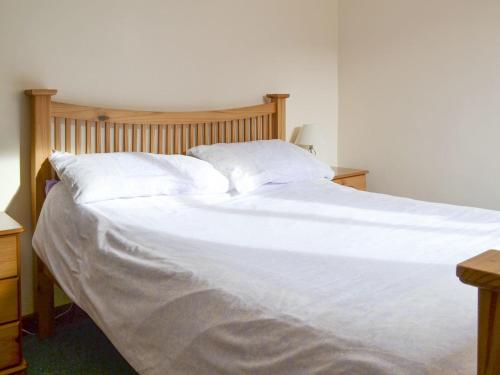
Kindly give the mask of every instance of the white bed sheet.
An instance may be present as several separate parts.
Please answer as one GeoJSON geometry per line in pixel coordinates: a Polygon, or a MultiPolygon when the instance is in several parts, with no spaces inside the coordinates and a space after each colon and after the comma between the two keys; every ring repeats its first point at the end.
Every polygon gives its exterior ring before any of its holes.
{"type": "Polygon", "coordinates": [[[33,246],[71,298],[90,315],[134,368],[141,374],[472,374],[475,370],[476,326],[476,289],[460,283],[454,274],[457,263],[490,248],[500,248],[500,212],[431,203],[359,191],[325,181],[317,181],[264,187],[246,195],[163,197],[125,199],[75,206],[63,184],[56,185],[48,195],[33,238],[33,246]]]}

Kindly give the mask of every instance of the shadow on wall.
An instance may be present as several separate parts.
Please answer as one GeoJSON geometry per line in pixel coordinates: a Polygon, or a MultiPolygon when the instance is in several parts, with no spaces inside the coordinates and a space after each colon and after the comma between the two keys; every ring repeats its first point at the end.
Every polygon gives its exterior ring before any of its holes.
{"type": "MultiPolygon", "coordinates": [[[[31,216],[30,185],[30,111],[29,98],[26,97],[22,91],[17,94],[17,107],[19,122],[19,164],[20,181],[18,189],[7,206],[5,211],[23,226],[25,231],[21,236],[21,270],[22,276],[21,280],[22,286],[22,290],[27,291],[32,291],[32,285],[33,266],[31,248],[32,229],[31,216]]],[[[28,312],[32,310],[31,292],[29,292],[23,299],[23,312],[28,312]]]]}
{"type": "Polygon", "coordinates": [[[18,105],[17,109],[18,113],[20,134],[19,135],[20,183],[19,187],[16,193],[12,198],[6,209],[7,213],[22,224],[26,232],[31,232],[31,218],[30,203],[29,199],[30,195],[30,111],[29,98],[24,95],[24,92],[19,92],[17,101],[18,105]]]}
{"type": "Polygon", "coordinates": [[[297,126],[296,128],[295,126],[290,137],[289,142],[294,143],[295,143],[302,127],[301,126],[297,126]]]}

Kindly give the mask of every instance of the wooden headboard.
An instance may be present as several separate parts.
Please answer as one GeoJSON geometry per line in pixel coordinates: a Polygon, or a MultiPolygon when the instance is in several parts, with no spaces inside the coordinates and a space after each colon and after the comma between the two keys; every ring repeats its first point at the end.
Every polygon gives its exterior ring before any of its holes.
{"type": "Polygon", "coordinates": [[[36,224],[45,196],[45,181],[54,177],[54,173],[48,161],[48,157],[53,149],[77,154],[106,152],[131,151],[171,154],[184,153],[191,147],[204,144],[239,142],[252,140],[285,139],[285,102],[289,94],[267,94],[268,103],[248,107],[224,110],[192,112],[152,112],[101,108],[69,104],[52,101],[52,96],[56,95],[57,90],[41,89],[34,89],[24,91],[31,99],[32,124],[31,157],[32,224],[36,224]]]}

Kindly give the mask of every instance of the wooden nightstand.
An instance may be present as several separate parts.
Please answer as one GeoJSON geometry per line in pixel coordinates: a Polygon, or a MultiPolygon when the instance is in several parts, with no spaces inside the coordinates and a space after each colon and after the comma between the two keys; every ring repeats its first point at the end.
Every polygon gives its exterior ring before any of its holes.
{"type": "Polygon", "coordinates": [[[15,374],[25,374],[25,370],[27,366],[22,354],[21,318],[20,289],[20,255],[19,248],[20,240],[19,236],[23,230],[22,226],[17,223],[6,214],[0,212],[0,375],[15,374]]]}
{"type": "Polygon", "coordinates": [[[335,173],[335,177],[333,178],[333,182],[360,190],[366,190],[366,175],[370,171],[338,167],[332,167],[335,173]]]}

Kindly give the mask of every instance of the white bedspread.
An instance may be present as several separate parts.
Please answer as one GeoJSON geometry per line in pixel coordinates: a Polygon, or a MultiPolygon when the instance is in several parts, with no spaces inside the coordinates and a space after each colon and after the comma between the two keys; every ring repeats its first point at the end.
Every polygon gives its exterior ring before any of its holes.
{"type": "Polygon", "coordinates": [[[62,183],[55,186],[48,196],[33,239],[34,248],[72,299],[90,315],[134,368],[141,374],[472,374],[475,370],[476,324],[476,289],[460,283],[454,274],[457,263],[490,248],[500,248],[500,212],[424,202],[358,191],[325,181],[263,187],[254,193],[238,196],[133,198],[75,206],[62,183]]]}

